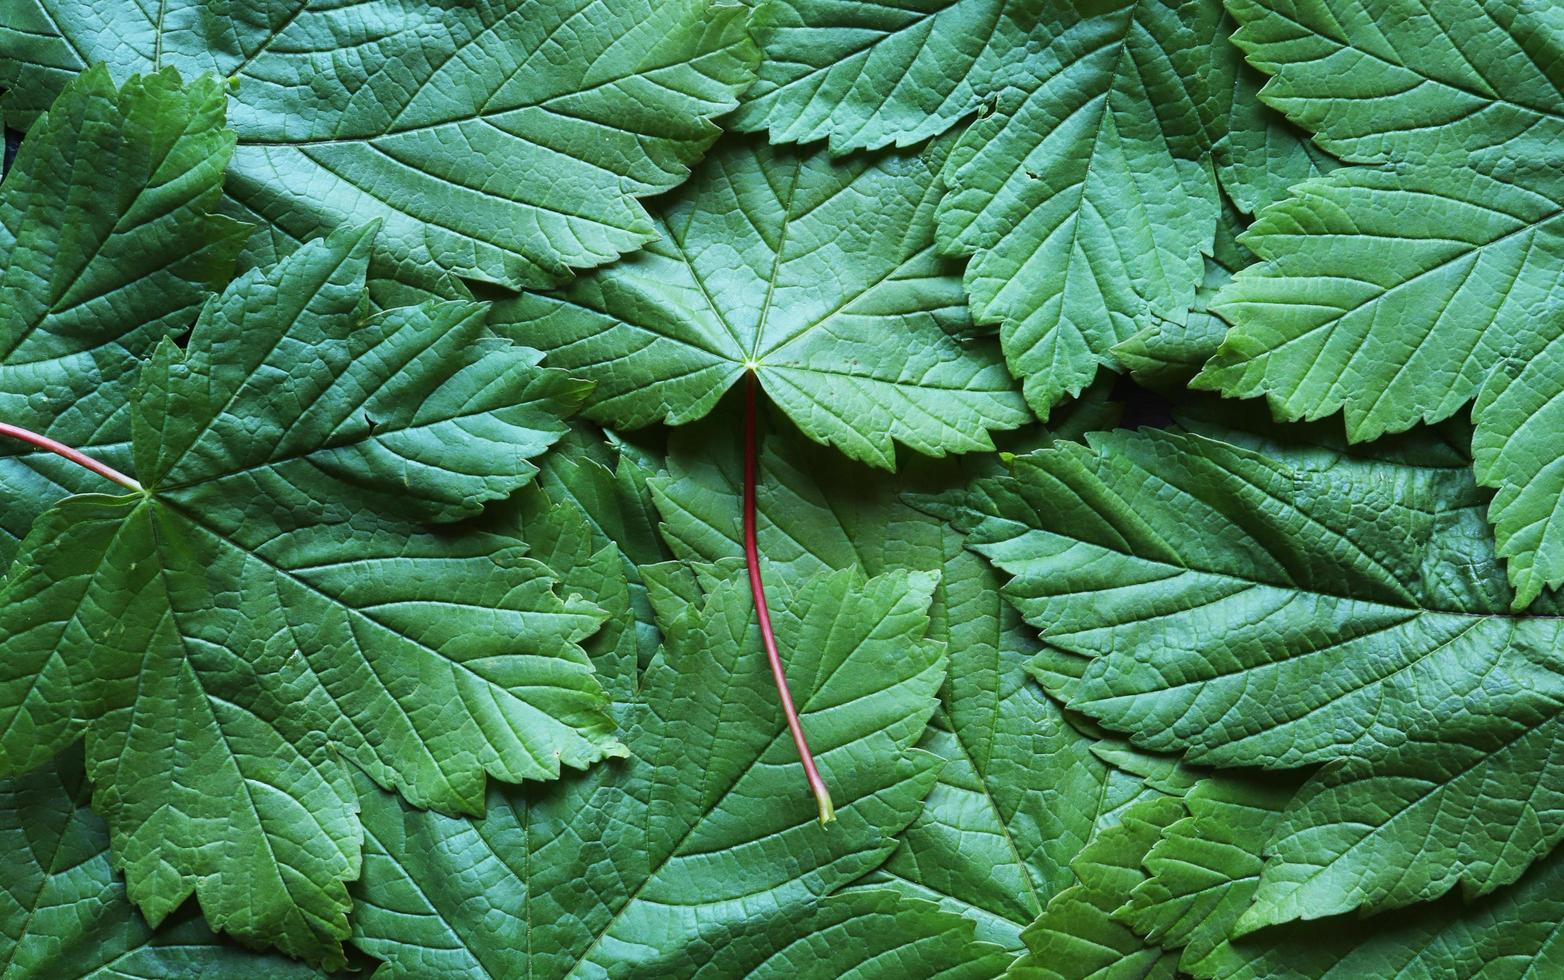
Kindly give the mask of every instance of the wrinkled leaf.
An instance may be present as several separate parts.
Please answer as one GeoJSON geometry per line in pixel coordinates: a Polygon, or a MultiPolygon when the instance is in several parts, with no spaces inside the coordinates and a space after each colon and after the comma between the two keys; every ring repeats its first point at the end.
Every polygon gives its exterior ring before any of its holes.
{"type": "Polygon", "coordinates": [[[28,124],[85,64],[104,61],[117,78],[170,65],[189,76],[211,73],[234,80],[229,116],[238,136],[227,187],[236,211],[268,226],[253,249],[260,256],[276,249],[273,240],[302,241],[375,218],[383,222],[381,272],[440,292],[445,273],[508,286],[536,286],[558,281],[572,268],[601,264],[648,242],[657,231],[636,199],[677,185],[719,132],[709,119],[728,110],[753,77],[755,51],[745,32],[747,8],[698,0],[504,0],[470,4],[426,3],[415,0],[351,0],[345,3],[275,0],[243,5],[214,0],[102,4],[86,0],[25,0],[14,5],[0,31],[0,78],[7,117],[28,124]]]}
{"type": "Polygon", "coordinates": [[[660,421],[677,426],[702,418],[748,373],[808,436],[881,468],[895,468],[894,440],[930,456],[993,448],[987,430],[1016,428],[1030,417],[990,342],[956,337],[968,324],[958,265],[936,255],[932,238],[938,171],[949,144],[936,144],[919,154],[885,154],[832,163],[825,154],[770,147],[754,139],[728,142],[707,160],[692,183],[667,200],[658,217],[663,239],[623,262],[579,279],[558,295],[527,295],[496,310],[497,329],[518,341],[548,351],[548,363],[597,382],[586,413],[607,424],[637,427],[660,421]]]}
{"type": "MultiPolygon", "coordinates": [[[[217,203],[234,139],[224,128],[223,95],[218,84],[206,79],[181,87],[171,71],[129,81],[117,92],[104,69],[94,69],[72,84],[51,111],[40,117],[0,186],[0,419],[62,442],[112,465],[127,469],[130,437],[127,406],[138,363],[160,339],[187,330],[210,289],[225,284],[246,228],[210,212],[217,203]]],[[[105,489],[101,479],[66,461],[7,439],[0,447],[0,569],[7,565],[35,519],[50,504],[73,492],[105,489]]]]}
{"type": "Polygon", "coordinates": [[[419,805],[469,812],[481,811],[485,777],[541,780],[620,752],[605,695],[580,644],[607,615],[581,597],[560,598],[552,574],[512,537],[480,529],[435,530],[395,516],[451,516],[532,474],[525,456],[557,439],[581,387],[535,365],[536,354],[480,337],[479,310],[466,303],[432,303],[364,318],[363,288],[372,234],[362,228],[305,245],[278,266],[245,274],[205,308],[185,350],[165,341],[142,369],[130,406],[134,469],[146,492],[68,497],[38,519],[0,593],[0,632],[8,641],[0,678],[0,768],[10,773],[36,766],[84,734],[95,807],[107,820],[130,897],[155,924],[195,892],[212,926],[330,965],[340,965],[349,905],[345,882],[357,877],[361,834],[347,760],[419,805]],[[486,431],[520,445],[471,457],[452,445],[449,469],[423,449],[459,432],[465,441],[486,431]]]}
{"type": "MultiPolygon", "coordinates": [[[[946,667],[943,645],[925,638],[934,575],[898,572],[867,580],[853,570],[816,577],[796,590],[775,586],[770,598],[779,641],[790,653],[788,677],[820,766],[837,799],[837,822],[822,831],[813,801],[797,778],[797,758],[778,705],[741,571],[731,570],[706,596],[661,623],[667,645],[648,667],[624,725],[630,756],[539,788],[491,788],[487,816],[475,822],[413,811],[387,795],[365,800],[366,866],[358,890],[355,944],[387,962],[388,976],[470,975],[597,976],[622,973],[693,976],[712,958],[756,968],[795,939],[808,941],[815,903],[882,862],[932,784],[938,760],[914,748],[934,710],[946,667]]],[[[834,947],[827,952],[852,965],[860,950],[834,947]]]]}
{"type": "Polygon", "coordinates": [[[1154,749],[1182,751],[1199,763],[1283,768],[1332,761],[1281,822],[1288,829],[1258,894],[1251,924],[1394,906],[1435,898],[1459,882],[1478,893],[1509,883],[1564,836],[1564,816],[1552,794],[1552,723],[1564,701],[1564,679],[1558,670],[1564,623],[1551,596],[1532,616],[1509,613],[1511,594],[1480,516],[1481,500],[1466,470],[1344,456],[1322,449],[1257,453],[1199,437],[1146,431],[1097,435],[1088,447],[1064,444],[1014,460],[1012,476],[980,483],[972,545],[1012,576],[1005,592],[1050,644],[1074,656],[1080,667],[1051,674],[1050,686],[1074,708],[1154,749]]]}

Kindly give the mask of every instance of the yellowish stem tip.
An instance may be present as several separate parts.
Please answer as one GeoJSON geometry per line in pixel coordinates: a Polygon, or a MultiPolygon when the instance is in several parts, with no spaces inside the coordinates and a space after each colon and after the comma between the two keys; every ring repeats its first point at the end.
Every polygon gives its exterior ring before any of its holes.
{"type": "Polygon", "coordinates": [[[816,795],[819,811],[819,821],[822,826],[835,822],[836,817],[832,801],[828,792],[817,790],[816,795]]]}

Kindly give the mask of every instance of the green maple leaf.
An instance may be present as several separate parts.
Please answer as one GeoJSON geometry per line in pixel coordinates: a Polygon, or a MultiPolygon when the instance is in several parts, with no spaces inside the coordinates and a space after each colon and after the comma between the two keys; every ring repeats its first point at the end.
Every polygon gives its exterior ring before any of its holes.
{"type": "Polygon", "coordinates": [[[141,486],[125,496],[81,495],[62,500],[36,521],[0,591],[0,632],[8,641],[0,678],[0,771],[37,766],[83,734],[95,806],[107,820],[130,897],[155,924],[194,891],[214,927],[329,964],[338,963],[361,837],[347,760],[420,806],[481,812],[486,774],[509,780],[544,779],[622,751],[581,640],[595,632],[607,613],[584,600],[556,596],[554,576],[513,537],[482,528],[437,528],[418,521],[466,515],[531,478],[533,456],[557,439],[584,386],[535,365],[539,355],[484,336],[477,304],[436,302],[367,316],[363,291],[373,230],[359,228],[306,244],[275,267],[246,273],[204,307],[185,350],[165,340],[142,367],[129,407],[134,471],[141,486]]]}
{"type": "Polygon", "coordinates": [[[1006,975],[1021,980],[1172,980],[1177,974],[1177,958],[1154,945],[1148,944],[1112,915],[1128,892],[1147,877],[1140,865],[1163,831],[1179,817],[1183,810],[1175,797],[1160,797],[1140,801],[1125,811],[1120,822],[1102,832],[1070,864],[1078,882],[1056,895],[1042,914],[1022,935],[1029,950],[1012,964],[1006,975]]]}
{"type": "MultiPolygon", "coordinates": [[[[1038,916],[1052,896],[1073,882],[1068,863],[1111,815],[1143,791],[1139,780],[1116,771],[1095,758],[1091,739],[1076,732],[1032,680],[1028,669],[1037,645],[1014,610],[1001,600],[994,572],[963,547],[962,536],[942,520],[916,509],[902,498],[908,492],[944,489],[962,478],[953,463],[930,461],[893,476],[835,461],[831,452],[784,431],[768,435],[761,456],[757,499],[758,541],[770,575],[796,582],[857,565],[874,575],[902,567],[941,572],[931,607],[931,633],[950,649],[951,673],[922,748],[944,760],[940,775],[919,816],[902,834],[902,844],[872,878],[877,887],[894,887],[968,916],[985,940],[1019,951],[1021,930],[1038,916]]],[[[686,561],[709,563],[742,556],[740,518],[734,505],[741,479],[741,456],[731,440],[719,440],[724,419],[717,416],[670,439],[667,474],[650,482],[671,548],[686,561]]]]}
{"type": "Polygon", "coordinates": [[[922,0],[913,4],[840,0],[771,1],[759,4],[752,31],[764,54],[756,80],[729,124],[746,131],[766,130],[776,142],[809,142],[828,138],[832,154],[858,149],[911,145],[943,132],[974,112],[1019,71],[1033,50],[1027,45],[1046,6],[1036,0],[922,0]]]}
{"type": "MultiPolygon", "coordinates": [[[[182,88],[172,71],[130,81],[117,92],[102,68],[86,72],[51,111],[39,117],[0,188],[0,420],[30,429],[120,467],[129,467],[129,415],[125,410],[138,365],[160,339],[187,330],[211,288],[225,283],[247,228],[209,212],[218,202],[233,139],[223,128],[224,95],[216,82],[202,79],[182,88]]],[[[8,441],[0,449],[0,569],[7,565],[33,521],[51,503],[73,492],[102,489],[101,479],[56,456],[8,441]]]]}
{"type": "Polygon", "coordinates": [[[662,239],[622,262],[579,279],[556,295],[527,295],[496,309],[497,330],[548,353],[548,363],[598,382],[585,412],[604,423],[637,428],[660,420],[676,426],[702,418],[747,372],[807,435],[884,469],[895,465],[893,440],[932,456],[993,448],[987,430],[1016,428],[1030,417],[990,343],[956,337],[968,324],[958,265],[936,256],[933,239],[938,170],[949,146],[937,143],[920,154],[891,154],[833,163],[822,153],[808,154],[740,138],[717,148],[693,181],[666,201],[657,216],[662,239]]]}
{"type": "Polygon", "coordinates": [[[196,916],[183,915],[154,932],[133,909],[112,864],[106,826],[88,807],[89,792],[79,752],[70,752],[54,763],[30,773],[0,781],[0,844],[8,858],[0,867],[0,935],[8,945],[0,955],[0,974],[9,977],[69,977],[88,978],[202,977],[214,980],[245,980],[262,974],[282,980],[305,980],[321,976],[317,971],[279,956],[260,956],[217,938],[196,916]]]}
{"type": "Polygon", "coordinates": [[[975,319],[998,324],[1008,365],[1025,383],[1026,398],[1040,416],[1090,383],[1101,367],[1116,365],[1109,349],[1158,320],[1182,321],[1201,275],[1201,253],[1210,249],[1218,210],[1218,184],[1207,157],[1214,125],[1208,82],[1221,9],[1209,0],[1123,0],[1051,9],[1034,30],[1038,52],[1000,95],[993,113],[975,122],[960,139],[942,175],[950,189],[938,208],[941,250],[972,257],[965,279],[975,319]]]}
{"type": "MultiPolygon", "coordinates": [[[[792,652],[788,678],[838,802],[836,823],[822,831],[813,799],[796,790],[793,747],[774,693],[743,575],[727,564],[705,582],[710,590],[662,605],[665,647],[644,671],[629,703],[621,705],[628,756],[543,788],[491,789],[487,815],[477,822],[415,812],[386,795],[365,800],[366,853],[354,924],[356,945],[386,962],[387,976],[469,975],[598,976],[613,974],[733,976],[788,968],[791,944],[815,937],[814,915],[826,913],[830,929],[853,928],[815,904],[882,862],[934,781],[938,761],[915,747],[933,713],[947,666],[943,645],[925,636],[935,575],[897,571],[871,579],[851,570],[818,576],[797,590],[774,584],[771,604],[779,637],[792,652]]],[[[847,974],[864,952],[851,944],[819,949],[847,974]]],[[[942,915],[940,929],[970,937],[970,925],[942,915]]],[[[838,975],[817,964],[815,975],[838,975]]]]}
{"type": "Polygon", "coordinates": [[[1558,924],[1564,913],[1559,897],[1564,880],[1564,859],[1556,854],[1544,859],[1516,883],[1499,892],[1467,903],[1451,896],[1403,915],[1335,919],[1305,927],[1274,929],[1243,938],[1228,938],[1245,896],[1255,888],[1254,875],[1261,861],[1257,843],[1278,802],[1274,794],[1249,782],[1222,777],[1202,784],[1190,795],[1192,816],[1172,825],[1147,857],[1150,879],[1136,888],[1129,915],[1134,922],[1177,919],[1179,924],[1160,934],[1169,944],[1189,941],[1181,966],[1203,980],[1277,980],[1403,976],[1496,978],[1501,977],[1541,978],[1564,968],[1564,945],[1560,945],[1558,924]]]}
{"type": "MultiPolygon", "coordinates": [[[[1212,84],[1218,102],[1216,112],[1226,117],[1223,131],[1211,148],[1217,177],[1226,198],[1246,215],[1253,215],[1263,208],[1286,198],[1291,186],[1330,172],[1340,164],[1283,116],[1258,95],[1266,77],[1245,61],[1235,44],[1217,44],[1213,53],[1214,78],[1212,84]]],[[[1234,26],[1230,18],[1224,18],[1219,33],[1224,36],[1231,34],[1234,26]]]]}
{"type": "Polygon", "coordinates": [[[236,6],[213,0],[103,6],[84,0],[26,0],[15,5],[0,32],[0,79],[8,118],[30,124],[72,76],[92,63],[105,62],[117,79],[171,65],[190,76],[212,73],[235,80],[230,115],[238,136],[227,189],[237,211],[266,225],[255,246],[257,256],[370,218],[383,221],[381,272],[438,291],[445,273],[510,286],[556,283],[572,268],[601,264],[644,244],[657,233],[636,198],[675,187],[718,134],[710,119],[729,109],[754,74],[755,51],[745,32],[747,8],[698,0],[524,0],[451,6],[392,0],[356,0],[347,4],[278,0],[236,6]]]}
{"type": "Polygon", "coordinates": [[[1182,799],[1189,814],[1168,825],[1144,857],[1145,879],[1135,886],[1116,915],[1145,939],[1170,950],[1180,950],[1179,969],[1202,979],[1214,975],[1207,959],[1225,949],[1239,919],[1252,900],[1264,865],[1261,844],[1271,838],[1278,813],[1286,806],[1295,787],[1287,783],[1224,776],[1200,780],[1182,799]]]}
{"type": "Polygon", "coordinates": [[[1556,8],[1494,0],[1461,0],[1436,11],[1333,0],[1232,0],[1231,9],[1243,26],[1235,37],[1252,64],[1272,75],[1260,96],[1314,133],[1322,146],[1358,166],[1300,186],[1292,197],[1262,213],[1244,241],[1266,261],[1241,275],[1218,297],[1217,310],[1235,326],[1196,384],[1234,396],[1264,395],[1281,417],[1315,419],[1341,410],[1350,437],[1360,440],[1447,418],[1472,404],[1474,463],[1480,483],[1498,489],[1489,514],[1521,608],[1564,580],[1564,458],[1557,435],[1564,423],[1564,329],[1559,290],[1564,202],[1557,148],[1564,131],[1556,51],[1564,36],[1564,21],[1556,8]]]}
{"type": "Polygon", "coordinates": [[[1517,615],[1468,471],[1441,446],[1394,448],[1382,458],[1268,444],[1261,453],[1191,435],[1118,432],[1016,458],[1011,476],[980,483],[970,544],[1012,576],[1005,592],[1050,644],[1078,662],[1053,671],[1052,689],[1078,710],[1154,749],[1182,751],[1199,763],[1286,768],[1329,761],[1282,817],[1246,928],[1303,916],[1399,906],[1436,897],[1459,883],[1475,895],[1507,885],[1564,837],[1564,798],[1557,794],[1553,737],[1564,695],[1558,655],[1564,636],[1555,596],[1538,603],[1537,615],[1517,615]]]}

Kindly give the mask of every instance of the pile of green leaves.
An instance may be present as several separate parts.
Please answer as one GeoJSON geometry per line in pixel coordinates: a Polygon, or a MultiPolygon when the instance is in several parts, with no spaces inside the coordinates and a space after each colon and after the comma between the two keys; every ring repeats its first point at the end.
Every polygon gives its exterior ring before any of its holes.
{"type": "Polygon", "coordinates": [[[1044,978],[1564,977],[1564,8],[1541,0],[290,0],[14,1],[0,19],[0,108],[8,135],[0,230],[0,977],[313,977],[1044,978]]]}

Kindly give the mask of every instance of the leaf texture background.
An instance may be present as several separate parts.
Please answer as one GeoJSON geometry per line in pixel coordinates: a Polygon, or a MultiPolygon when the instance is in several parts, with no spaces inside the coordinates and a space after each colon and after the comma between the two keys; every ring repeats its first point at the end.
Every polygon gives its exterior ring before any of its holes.
{"type": "Polygon", "coordinates": [[[0,964],[0,977],[492,977],[897,980],[1466,977],[1542,980],[1563,974],[1558,844],[1564,837],[1564,330],[1558,291],[1564,12],[1540,0],[269,0],[13,0],[0,18],[0,110],[10,128],[0,198],[0,964]],[[799,762],[813,754],[836,801],[836,821],[820,823],[799,762]]]}

